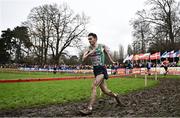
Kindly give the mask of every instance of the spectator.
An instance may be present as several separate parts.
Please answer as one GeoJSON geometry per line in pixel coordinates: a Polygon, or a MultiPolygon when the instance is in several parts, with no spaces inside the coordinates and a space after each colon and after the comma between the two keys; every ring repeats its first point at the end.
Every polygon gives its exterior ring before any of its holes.
{"type": "Polygon", "coordinates": [[[165,75],[167,75],[168,71],[169,62],[167,57],[166,60],[163,61],[163,66],[165,70],[164,76],[165,75]]]}
{"type": "Polygon", "coordinates": [[[150,71],[151,67],[151,62],[147,62],[146,66],[148,75],[151,75],[150,71]]]}

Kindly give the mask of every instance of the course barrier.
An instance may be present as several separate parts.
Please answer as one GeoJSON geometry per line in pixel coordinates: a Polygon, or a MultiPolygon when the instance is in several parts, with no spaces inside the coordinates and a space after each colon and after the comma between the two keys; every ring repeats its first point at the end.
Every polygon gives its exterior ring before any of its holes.
{"type": "MultiPolygon", "coordinates": [[[[108,74],[110,75],[114,75],[114,74],[118,76],[135,75],[136,78],[136,75],[146,75],[147,73],[147,69],[145,68],[136,68],[130,69],[124,68],[120,68],[116,70],[108,69],[107,70],[108,74]]],[[[80,79],[93,78],[93,76],[80,76],[76,77],[71,77],[59,78],[55,78],[39,79],[27,79],[11,80],[0,80],[1,84],[3,82],[9,81],[7,82],[18,82],[35,81],[42,81],[59,80],[63,80],[80,79]]],[[[27,69],[23,70],[22,68],[20,69],[3,68],[3,70],[1,67],[0,71],[1,73],[5,72],[9,72],[9,73],[13,72],[17,73],[30,72],[53,72],[53,70],[48,70],[50,71],[45,70],[41,70],[27,69]]],[[[87,74],[93,74],[93,71],[91,70],[58,70],[55,72],[66,73],[72,73],[76,74],[80,73],[87,74]]],[[[160,74],[160,75],[165,73],[165,69],[162,67],[158,67],[156,68],[152,68],[150,69],[150,73],[151,75],[155,75],[160,74]]],[[[180,75],[180,67],[169,67],[168,70],[168,74],[175,75],[180,75]]]]}
{"type": "MultiPolygon", "coordinates": [[[[123,75],[134,74],[138,74],[143,75],[147,73],[147,69],[145,68],[136,68],[130,69],[124,68],[120,68],[116,70],[112,69],[107,69],[108,74],[112,74],[116,73],[118,75],[123,75]]],[[[22,68],[16,69],[6,68],[2,68],[1,67],[0,72],[11,72],[20,73],[25,71],[26,72],[54,72],[54,70],[52,69],[37,69],[39,70],[32,68],[22,68]]],[[[92,69],[82,70],[78,70],[74,69],[76,70],[56,70],[56,72],[63,73],[67,73],[84,74],[93,74],[93,70],[92,69]]],[[[165,73],[165,69],[163,67],[159,67],[155,68],[156,67],[152,68],[151,67],[150,72],[151,74],[155,74],[157,71],[157,74],[163,74],[165,73]]],[[[168,70],[168,74],[176,75],[180,75],[180,67],[169,67],[168,70]]]]}
{"type": "MultiPolygon", "coordinates": [[[[123,75],[134,74],[135,76],[135,74],[139,75],[137,74],[142,75],[143,75],[147,74],[147,69],[145,68],[134,68],[132,69],[126,69],[122,70],[124,69],[118,69],[117,72],[118,70],[118,74],[123,75]]],[[[175,75],[180,75],[180,67],[169,67],[168,70],[168,74],[175,75]]],[[[165,73],[165,69],[162,67],[158,67],[156,68],[151,68],[150,71],[151,74],[157,74],[155,73],[160,74],[164,74],[165,73]]]]}
{"type": "MultiPolygon", "coordinates": [[[[116,70],[112,69],[107,69],[108,74],[112,74],[116,73],[118,75],[123,75],[134,74],[138,74],[143,75],[147,73],[147,69],[145,68],[136,68],[130,69],[124,68],[120,68],[116,70]]],[[[15,72],[20,73],[25,71],[26,72],[54,72],[54,70],[52,69],[38,69],[38,70],[34,68],[20,68],[16,69],[6,68],[2,68],[1,67],[0,72],[15,72]]],[[[76,70],[56,70],[56,72],[63,73],[72,73],[79,74],[77,73],[82,74],[93,74],[93,70],[92,69],[80,70],[74,69],[76,70]]],[[[158,67],[156,68],[154,67],[150,69],[150,73],[153,74],[157,73],[158,74],[163,74],[165,73],[165,69],[162,67],[158,67]]],[[[180,75],[180,67],[169,67],[168,70],[168,74],[176,75],[180,75]]]]}
{"type": "MultiPolygon", "coordinates": [[[[135,79],[137,75],[145,75],[145,87],[147,84],[147,69],[145,68],[136,68],[130,69],[120,68],[116,70],[107,69],[109,76],[109,78],[119,78],[125,76],[130,76],[135,75],[135,79]],[[116,75],[112,75],[114,74],[115,71],[116,73],[116,75]]],[[[63,80],[74,80],[87,79],[91,79],[95,77],[93,76],[72,76],[70,77],[54,78],[41,78],[23,79],[7,80],[0,80],[0,83],[8,83],[25,82],[33,82],[46,81],[63,80]]],[[[158,68],[151,68],[150,72],[151,74],[151,75],[155,74],[157,79],[157,74],[164,74],[165,72],[164,68],[160,67],[156,67],[158,68]]],[[[180,67],[169,67],[168,70],[168,74],[175,75],[180,75],[180,67]]],[[[91,70],[67,70],[65,71],[60,71],[63,72],[80,73],[93,73],[93,71],[91,70]]],[[[11,72],[15,72],[19,73],[24,72],[23,70],[11,69],[0,69],[1,72],[7,72],[7,71],[11,72]]],[[[34,72],[36,70],[34,70],[30,72],[34,72]]]]}
{"type": "MultiPolygon", "coordinates": [[[[93,76],[72,76],[74,77],[70,76],[72,77],[68,77],[56,78],[43,78],[29,79],[20,79],[6,80],[0,80],[0,83],[10,83],[25,82],[33,82],[48,81],[63,80],[74,80],[87,79],[91,79],[95,77],[93,76]]],[[[111,75],[113,76],[109,76],[109,78],[118,78],[123,76],[117,75],[111,75]]]]}

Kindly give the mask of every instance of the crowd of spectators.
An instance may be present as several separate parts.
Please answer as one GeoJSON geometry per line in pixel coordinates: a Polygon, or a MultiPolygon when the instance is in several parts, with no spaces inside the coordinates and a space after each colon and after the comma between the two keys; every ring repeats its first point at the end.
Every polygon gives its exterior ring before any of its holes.
{"type": "MultiPolygon", "coordinates": [[[[34,70],[45,69],[49,70],[50,69],[54,69],[56,68],[58,70],[88,70],[94,68],[90,65],[68,65],[64,64],[56,65],[33,65],[21,64],[17,64],[13,63],[15,64],[0,64],[0,68],[33,68],[34,70]]],[[[132,69],[133,68],[141,68],[146,67],[147,62],[136,62],[132,63],[131,61],[121,64],[113,65],[106,65],[106,68],[109,69],[126,68],[132,69]]],[[[171,62],[169,63],[169,67],[180,67],[180,61],[176,62],[171,62]]],[[[156,62],[151,62],[151,67],[161,67],[163,66],[161,62],[160,62],[156,64],[156,62]]]]}

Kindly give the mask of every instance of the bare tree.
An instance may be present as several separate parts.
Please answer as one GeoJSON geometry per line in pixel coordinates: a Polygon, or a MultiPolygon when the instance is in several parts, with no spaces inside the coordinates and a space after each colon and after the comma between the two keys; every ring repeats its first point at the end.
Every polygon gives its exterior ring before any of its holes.
{"type": "MultiPolygon", "coordinates": [[[[154,34],[152,38],[155,40],[151,43],[155,42],[155,44],[160,41],[161,41],[161,43],[166,49],[167,50],[178,49],[177,42],[179,42],[180,40],[178,37],[179,37],[180,31],[180,6],[180,1],[177,5],[175,1],[176,0],[149,0],[148,3],[152,6],[150,10],[150,15],[144,17],[146,22],[148,22],[154,25],[155,25],[154,30],[154,34]],[[172,46],[169,46],[170,45],[172,46]]],[[[164,49],[161,51],[165,51],[164,49]]],[[[160,46],[159,44],[158,46],[160,46]]]]}
{"type": "Polygon", "coordinates": [[[128,43],[127,54],[129,55],[133,54],[133,50],[131,45],[129,44],[128,43]]]}
{"type": "Polygon", "coordinates": [[[149,41],[147,45],[150,44],[149,52],[150,51],[156,51],[175,50],[179,49],[180,35],[180,1],[178,4],[174,1],[176,0],[148,0],[147,3],[149,10],[142,10],[141,12],[137,12],[137,14],[142,20],[138,20],[138,22],[141,21],[140,23],[142,23],[149,24],[149,28],[151,29],[148,40],[149,41]]]}
{"type": "Polygon", "coordinates": [[[86,24],[88,23],[88,19],[84,14],[80,15],[78,14],[74,14],[72,10],[65,4],[58,9],[57,9],[56,5],[52,6],[51,7],[51,19],[53,27],[53,39],[50,44],[51,49],[54,61],[57,63],[58,63],[59,58],[65,49],[70,46],[71,47],[79,46],[82,36],[83,38],[86,34],[86,24]]]}
{"type": "Polygon", "coordinates": [[[119,61],[122,62],[124,58],[124,48],[120,43],[119,48],[119,61]]]}
{"type": "Polygon", "coordinates": [[[139,11],[135,14],[138,16],[137,19],[136,19],[132,21],[131,20],[131,24],[133,27],[133,37],[136,39],[133,41],[133,45],[137,48],[135,50],[136,52],[137,53],[145,53],[147,49],[147,45],[149,42],[149,37],[151,33],[150,27],[150,23],[145,22],[144,17],[143,19],[142,15],[144,12],[144,10],[140,11],[139,11]],[[140,47],[138,48],[136,47],[140,47]]]}
{"type": "Polygon", "coordinates": [[[141,45],[139,41],[138,40],[134,40],[132,44],[133,50],[133,54],[139,54],[141,51],[141,45]]]}
{"type": "Polygon", "coordinates": [[[118,51],[113,51],[113,54],[112,55],[114,60],[117,61],[119,60],[118,51]]]}
{"type": "MultiPolygon", "coordinates": [[[[180,9],[178,4],[177,6],[175,0],[149,0],[149,4],[153,6],[151,9],[151,17],[145,17],[147,23],[148,22],[153,23],[155,24],[167,33],[167,37],[170,41],[170,42],[173,46],[175,43],[175,39],[176,35],[180,32],[180,18],[178,17],[179,13],[178,13],[180,9]]],[[[180,2],[179,3],[180,5],[180,2]]]]}
{"type": "Polygon", "coordinates": [[[43,64],[47,63],[47,59],[48,55],[51,55],[54,63],[58,64],[59,62],[60,57],[63,53],[67,47],[73,46],[74,47],[79,46],[81,39],[86,33],[86,27],[85,27],[88,22],[88,18],[83,14],[82,15],[76,14],[65,4],[62,5],[58,7],[56,3],[52,5],[45,5],[33,8],[30,13],[27,21],[23,23],[23,24],[29,28],[30,36],[31,40],[33,43],[33,47],[32,51],[36,54],[37,57],[39,57],[39,63],[43,64]]]}
{"type": "Polygon", "coordinates": [[[52,26],[50,18],[49,5],[45,5],[41,6],[33,8],[28,16],[28,20],[23,23],[23,25],[27,26],[29,30],[30,34],[31,40],[33,43],[33,51],[37,56],[39,58],[39,62],[42,64],[45,64],[47,61],[48,48],[49,44],[50,35],[52,28],[52,26]]]}

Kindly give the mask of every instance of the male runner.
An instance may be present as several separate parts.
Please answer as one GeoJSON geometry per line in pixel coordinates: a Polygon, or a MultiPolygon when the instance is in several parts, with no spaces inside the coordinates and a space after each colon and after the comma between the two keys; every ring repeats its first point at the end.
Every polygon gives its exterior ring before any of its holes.
{"type": "Polygon", "coordinates": [[[92,85],[92,92],[91,99],[87,108],[83,110],[80,110],[80,112],[87,115],[88,114],[92,113],[93,104],[94,104],[96,97],[96,90],[99,86],[103,93],[109,96],[114,97],[118,104],[124,106],[120,101],[117,94],[116,94],[112,92],[108,89],[105,81],[103,80],[106,79],[107,81],[108,77],[108,76],[106,68],[104,64],[105,64],[105,55],[106,53],[108,57],[113,64],[115,64],[115,63],[112,58],[109,52],[107,47],[106,46],[101,44],[97,44],[97,35],[93,33],[89,33],[88,35],[88,39],[90,44],[89,48],[84,54],[82,60],[84,61],[89,57],[91,60],[93,66],[93,70],[95,77],[95,78],[92,85]]]}
{"type": "Polygon", "coordinates": [[[151,62],[147,62],[146,66],[148,75],[151,75],[150,71],[151,67],[151,62]]]}

